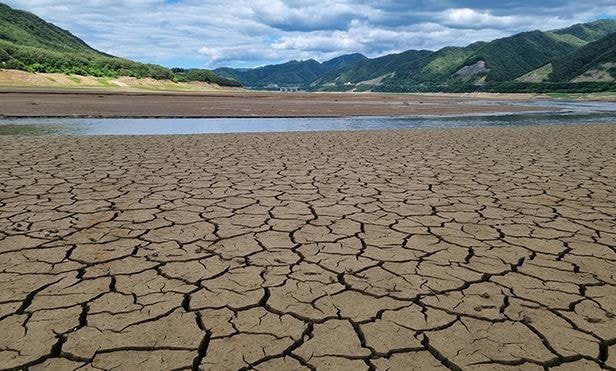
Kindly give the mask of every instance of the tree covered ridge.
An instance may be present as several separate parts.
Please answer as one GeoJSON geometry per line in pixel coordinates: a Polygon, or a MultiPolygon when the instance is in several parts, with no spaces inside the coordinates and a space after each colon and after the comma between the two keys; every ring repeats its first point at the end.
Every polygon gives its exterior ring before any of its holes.
{"type": "Polygon", "coordinates": [[[607,68],[608,76],[616,77],[616,20],[599,20],[550,31],[530,31],[487,42],[477,42],[465,47],[446,47],[438,51],[412,50],[370,59],[360,54],[344,55],[322,63],[314,60],[296,61],[250,69],[221,68],[214,71],[203,69],[169,69],[158,65],[141,63],[108,55],[92,48],[71,33],[45,21],[31,13],[15,10],[0,3],[0,68],[18,69],[33,72],[50,72],[107,77],[129,76],[139,78],[167,79],[182,82],[199,81],[230,86],[245,86],[257,88],[295,87],[309,90],[406,92],[417,91],[474,91],[478,90],[511,91],[542,91],[575,89],[594,90],[616,90],[614,82],[607,79],[592,81],[594,74],[589,72],[590,80],[575,80],[583,73],[607,68]],[[521,77],[548,66],[551,73],[543,82],[521,81],[521,77]]]}
{"type": "Polygon", "coordinates": [[[108,55],[92,48],[83,41],[69,32],[43,20],[32,13],[13,9],[5,4],[0,3],[0,68],[24,70],[30,72],[60,73],[102,77],[112,77],[127,76],[139,78],[153,78],[159,80],[172,80],[180,82],[198,81],[226,86],[242,86],[238,81],[230,78],[223,78],[208,70],[202,69],[195,69],[187,70],[181,69],[173,70],[159,65],[142,63],[108,55]]]}
{"type": "Polygon", "coordinates": [[[446,47],[437,51],[420,54],[409,51],[366,60],[322,77],[312,84],[313,89],[341,91],[348,90],[364,91],[362,90],[403,92],[418,91],[461,91],[494,90],[502,91],[508,89],[534,91],[564,90],[568,86],[572,89],[613,89],[613,84],[568,84],[576,76],[593,67],[599,61],[616,63],[616,55],[607,52],[614,43],[611,33],[616,32],[616,20],[601,20],[546,32],[536,30],[517,34],[488,42],[478,42],[462,48],[456,47],[446,47]],[[516,79],[551,62],[555,63],[555,72],[550,80],[544,83],[516,83],[516,79]],[[572,71],[569,75],[559,72],[562,65],[567,65],[567,71],[572,71]],[[378,76],[383,77],[376,83],[365,80],[373,79],[378,76]],[[580,68],[572,69],[572,65],[580,68]]]}
{"type": "Polygon", "coordinates": [[[585,81],[581,83],[572,83],[575,77],[596,66],[599,62],[616,64],[616,54],[609,52],[616,43],[610,34],[616,32],[616,20],[598,20],[551,31],[529,31],[486,42],[476,42],[464,47],[446,47],[436,51],[422,50],[412,50],[371,58],[358,55],[341,56],[345,62],[333,68],[324,68],[328,62],[320,63],[314,60],[296,61],[250,69],[221,68],[214,71],[220,75],[235,78],[250,88],[285,86],[296,86],[307,90],[330,91],[363,91],[398,92],[437,91],[516,91],[615,90],[613,81],[585,81]],[[549,65],[551,70],[551,62],[555,65],[551,80],[536,83],[516,80],[529,73],[549,65]]]}
{"type": "Polygon", "coordinates": [[[567,55],[557,57],[552,61],[553,71],[550,76],[550,81],[568,81],[578,76],[591,69],[599,67],[607,62],[615,65],[609,69],[609,73],[616,79],[616,31],[605,37],[584,46],[567,55]]]}

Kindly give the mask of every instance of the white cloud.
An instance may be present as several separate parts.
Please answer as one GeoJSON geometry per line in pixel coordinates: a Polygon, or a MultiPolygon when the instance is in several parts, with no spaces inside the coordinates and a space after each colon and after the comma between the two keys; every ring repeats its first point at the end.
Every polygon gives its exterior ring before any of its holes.
{"type": "Polygon", "coordinates": [[[325,0],[318,2],[310,0],[238,0],[230,2],[214,0],[5,0],[10,6],[31,11],[45,19],[71,31],[99,50],[124,57],[155,63],[216,67],[221,65],[250,66],[296,59],[327,59],[343,53],[360,52],[370,56],[413,49],[436,49],[449,45],[465,45],[478,40],[488,40],[526,30],[563,27],[576,22],[586,21],[599,14],[616,14],[616,7],[612,0],[599,0],[591,2],[545,0],[542,6],[531,0],[502,0],[486,9],[486,1],[362,0],[325,0]]]}
{"type": "Polygon", "coordinates": [[[267,25],[287,31],[311,31],[327,29],[336,30],[345,29],[350,21],[354,19],[365,19],[374,9],[342,0],[325,0],[317,2],[297,0],[293,1],[271,0],[258,0],[252,2],[251,7],[256,19],[267,25]]]}
{"type": "Polygon", "coordinates": [[[448,9],[442,12],[442,18],[444,24],[461,27],[471,27],[475,28],[480,27],[492,27],[501,28],[515,25],[519,25],[520,18],[515,16],[495,16],[486,11],[479,11],[468,8],[456,8],[454,9],[448,9]]]}

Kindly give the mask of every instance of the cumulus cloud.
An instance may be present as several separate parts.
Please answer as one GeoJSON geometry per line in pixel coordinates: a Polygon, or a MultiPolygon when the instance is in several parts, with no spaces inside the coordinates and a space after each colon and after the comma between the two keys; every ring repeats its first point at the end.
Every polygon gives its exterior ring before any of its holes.
{"type": "Polygon", "coordinates": [[[350,22],[355,19],[362,19],[371,10],[363,6],[341,1],[329,0],[317,2],[307,1],[257,0],[251,4],[251,8],[257,20],[276,29],[284,31],[304,31],[329,30],[345,30],[350,22]]]}
{"type": "Polygon", "coordinates": [[[507,28],[515,25],[519,25],[521,21],[521,17],[513,16],[495,16],[487,11],[479,11],[468,8],[457,8],[453,9],[447,9],[441,13],[441,19],[445,25],[464,28],[472,27],[473,28],[507,28]]]}
{"type": "Polygon", "coordinates": [[[588,3],[575,0],[545,0],[540,3],[528,0],[469,0],[325,0],[317,2],[310,0],[238,0],[231,2],[210,0],[4,0],[12,7],[28,10],[72,32],[99,50],[124,57],[171,66],[216,67],[224,65],[244,67],[282,62],[292,59],[326,59],[345,53],[361,52],[371,57],[411,49],[436,49],[449,45],[462,46],[478,40],[489,40],[532,29],[552,29],[590,20],[600,15],[616,15],[616,5],[613,0],[596,0],[588,3]]]}

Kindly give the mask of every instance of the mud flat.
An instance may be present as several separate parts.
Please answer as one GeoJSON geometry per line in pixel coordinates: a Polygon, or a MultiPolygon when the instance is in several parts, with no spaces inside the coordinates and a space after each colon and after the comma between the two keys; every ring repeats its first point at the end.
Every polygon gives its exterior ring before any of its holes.
{"type": "Polygon", "coordinates": [[[528,99],[528,95],[509,95],[501,97],[497,95],[466,96],[462,95],[416,95],[382,94],[269,93],[234,91],[226,92],[150,92],[111,92],[107,90],[40,90],[9,89],[3,88],[0,92],[0,116],[13,117],[63,117],[67,116],[88,117],[321,117],[442,115],[545,110],[545,107],[531,107],[482,104],[483,101],[498,99],[512,101],[528,99]]]}
{"type": "Polygon", "coordinates": [[[111,369],[339,369],[521,369],[591,370],[616,367],[616,125],[248,135],[97,137],[0,137],[0,361],[3,368],[56,369],[90,368],[111,369]]]}

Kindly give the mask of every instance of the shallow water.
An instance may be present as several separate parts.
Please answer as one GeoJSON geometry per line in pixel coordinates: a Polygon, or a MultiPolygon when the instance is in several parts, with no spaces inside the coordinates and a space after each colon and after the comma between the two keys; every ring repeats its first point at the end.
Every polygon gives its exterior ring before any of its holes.
{"type": "Polygon", "coordinates": [[[557,112],[525,112],[502,114],[479,114],[448,116],[378,117],[312,118],[217,118],[197,119],[179,118],[109,119],[77,118],[32,118],[0,119],[0,135],[157,135],[180,134],[234,133],[320,131],[389,130],[400,130],[420,128],[491,127],[498,126],[551,125],[578,124],[616,123],[616,103],[602,102],[545,101],[517,102],[477,101],[472,104],[519,105],[545,107],[555,107],[561,110],[557,112]]]}

